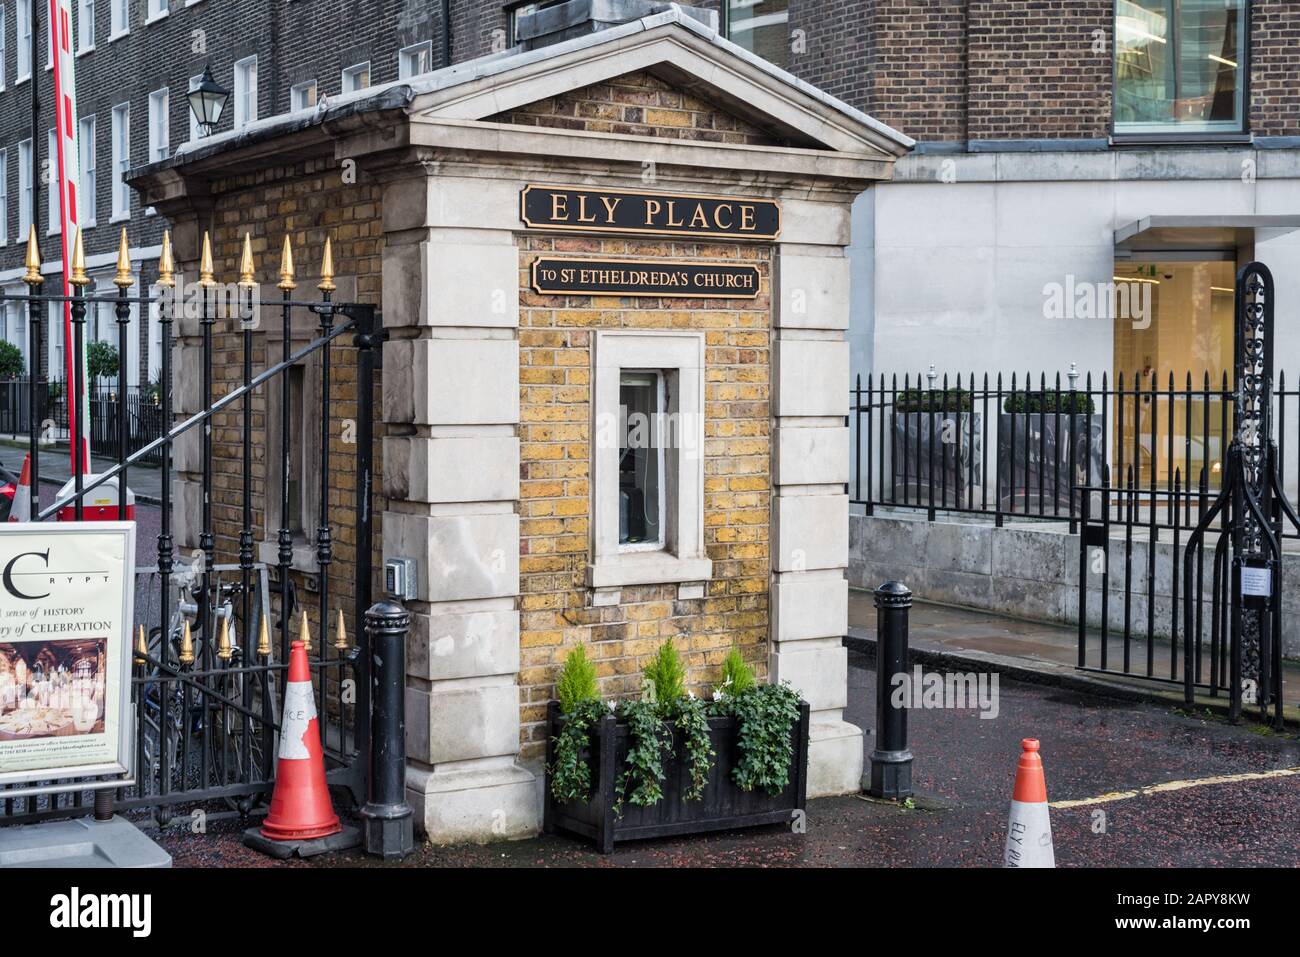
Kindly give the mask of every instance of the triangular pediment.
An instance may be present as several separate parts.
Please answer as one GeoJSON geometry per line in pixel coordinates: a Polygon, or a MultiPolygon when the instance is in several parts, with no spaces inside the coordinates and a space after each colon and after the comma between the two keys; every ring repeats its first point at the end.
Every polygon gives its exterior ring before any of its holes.
{"type": "Polygon", "coordinates": [[[489,117],[488,121],[536,127],[715,143],[767,146],[810,146],[805,141],[792,142],[787,131],[775,126],[761,126],[755,117],[747,117],[659,77],[652,69],[629,73],[541,100],[489,117]]]}
{"type": "Polygon", "coordinates": [[[730,143],[832,151],[892,161],[915,145],[909,138],[733,44],[696,21],[671,11],[533,51],[514,51],[440,71],[423,87],[413,81],[412,116],[430,121],[504,123],[658,139],[693,139],[698,142],[730,143]],[[636,104],[607,97],[613,87],[623,99],[635,99],[626,89],[629,84],[644,84],[644,91],[668,104],[675,95],[687,106],[656,105],[656,117],[637,119],[636,104]]]}

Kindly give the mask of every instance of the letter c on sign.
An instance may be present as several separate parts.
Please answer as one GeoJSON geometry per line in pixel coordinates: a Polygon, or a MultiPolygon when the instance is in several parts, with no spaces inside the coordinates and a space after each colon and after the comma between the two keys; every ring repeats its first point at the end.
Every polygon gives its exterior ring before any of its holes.
{"type": "Polygon", "coordinates": [[[20,599],[37,600],[47,597],[49,593],[38,595],[28,595],[19,591],[13,581],[13,567],[21,558],[34,555],[42,557],[48,568],[48,561],[49,551],[41,552],[30,552],[18,554],[5,565],[2,579],[4,587],[9,593],[20,599]]]}

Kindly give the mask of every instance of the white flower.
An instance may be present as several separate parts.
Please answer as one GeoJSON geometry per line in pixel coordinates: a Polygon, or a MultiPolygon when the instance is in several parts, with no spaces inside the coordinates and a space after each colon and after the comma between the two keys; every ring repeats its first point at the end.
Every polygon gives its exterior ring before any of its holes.
{"type": "Polygon", "coordinates": [[[613,712],[616,710],[617,704],[616,700],[610,700],[606,702],[606,703],[610,711],[613,712]]]}
{"type": "Polygon", "coordinates": [[[696,697],[693,691],[694,690],[688,690],[688,698],[693,701],[696,697]]]}
{"type": "Polygon", "coordinates": [[[713,700],[716,702],[722,701],[725,696],[720,688],[714,690],[713,695],[713,700]]]}
{"type": "Polygon", "coordinates": [[[732,677],[728,677],[721,687],[725,687],[731,685],[733,680],[732,677]]]}

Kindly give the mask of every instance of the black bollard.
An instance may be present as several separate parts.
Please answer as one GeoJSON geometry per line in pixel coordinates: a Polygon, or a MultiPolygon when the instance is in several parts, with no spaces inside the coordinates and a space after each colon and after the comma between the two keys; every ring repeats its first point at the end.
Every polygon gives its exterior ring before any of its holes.
{"type": "Polygon", "coordinates": [[[379,602],[366,611],[365,618],[371,656],[372,704],[371,738],[367,802],[360,812],[363,821],[364,843],[366,852],[388,859],[405,857],[413,851],[413,813],[405,797],[406,752],[405,733],[405,644],[411,616],[399,605],[391,602],[379,602]]]}
{"type": "Polygon", "coordinates": [[[875,749],[871,752],[869,779],[864,775],[863,785],[872,797],[900,800],[912,794],[911,774],[912,754],[907,745],[907,708],[893,705],[894,681],[895,675],[906,674],[908,650],[908,620],[913,594],[901,582],[891,581],[880,585],[873,594],[877,611],[877,713],[875,749]]]}

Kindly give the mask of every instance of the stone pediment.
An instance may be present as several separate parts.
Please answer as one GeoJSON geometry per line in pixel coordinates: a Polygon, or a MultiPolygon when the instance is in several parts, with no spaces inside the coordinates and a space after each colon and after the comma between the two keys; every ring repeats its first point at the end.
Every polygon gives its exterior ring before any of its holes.
{"type": "Polygon", "coordinates": [[[915,141],[742,49],[679,11],[671,11],[533,51],[514,51],[449,68],[413,83],[410,110],[414,122],[485,123],[538,126],[616,137],[678,139],[848,153],[863,158],[891,161],[912,148],[915,141]],[[653,93],[677,94],[687,106],[653,104],[654,118],[613,107],[652,106],[648,103],[610,101],[609,86],[623,87],[641,85],[648,101],[653,93]],[[720,128],[698,126],[698,116],[710,113],[720,128]],[[587,115],[571,112],[585,102],[587,115]]]}

